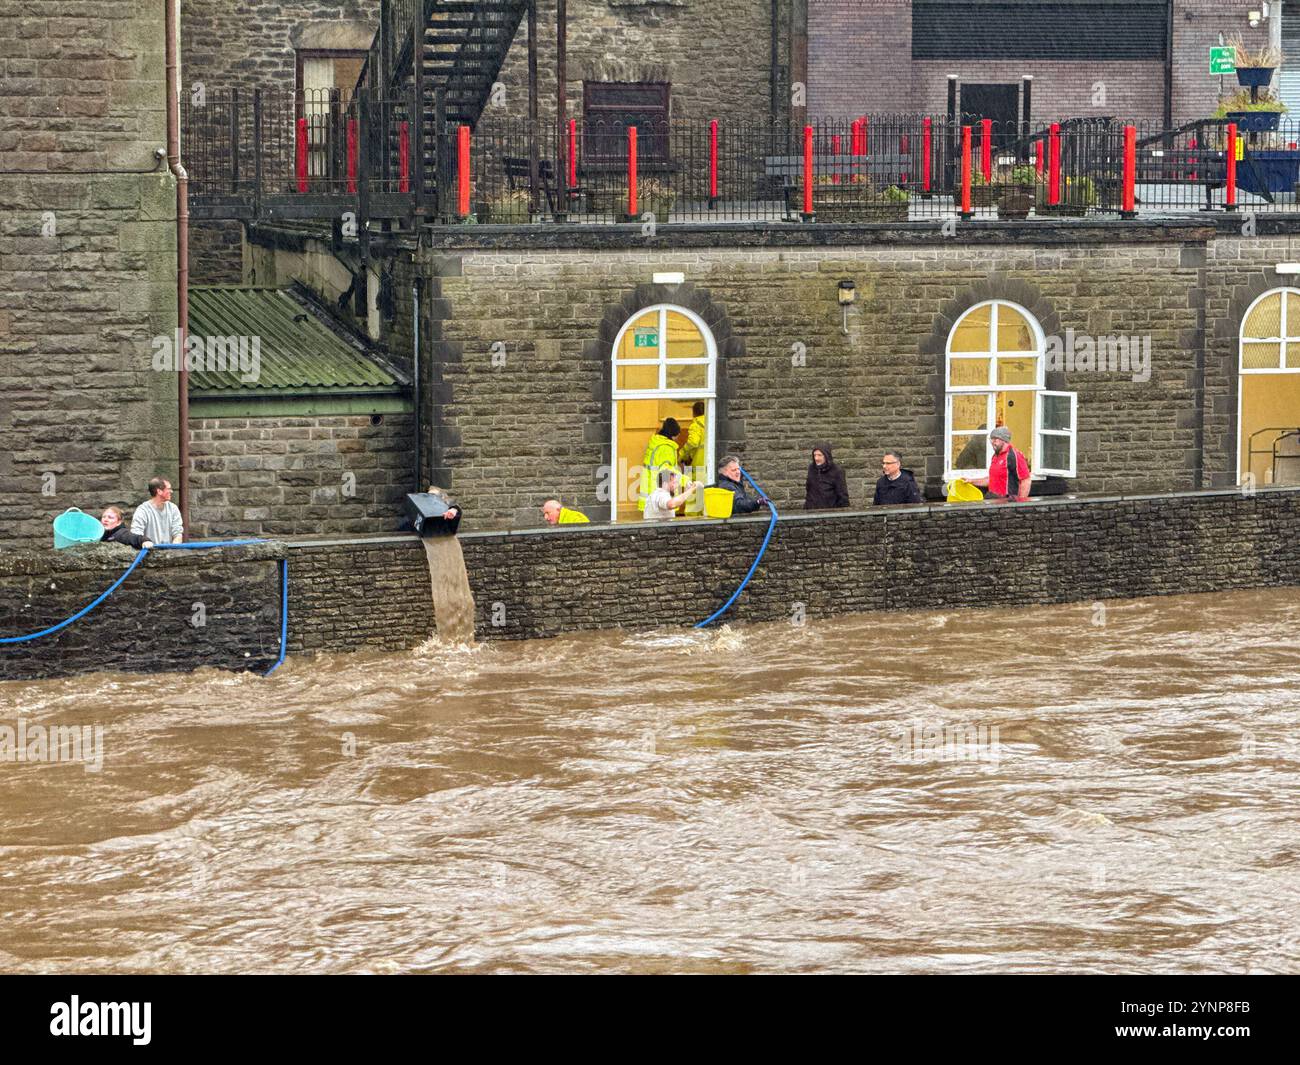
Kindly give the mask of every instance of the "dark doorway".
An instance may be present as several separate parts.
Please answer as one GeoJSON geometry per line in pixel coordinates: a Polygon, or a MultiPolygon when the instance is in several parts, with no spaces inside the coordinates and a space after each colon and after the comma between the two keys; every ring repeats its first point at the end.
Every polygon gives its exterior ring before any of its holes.
{"type": "Polygon", "coordinates": [[[1016,139],[1019,117],[1019,85],[1015,83],[1005,84],[962,84],[960,90],[960,108],[964,123],[976,124],[982,119],[991,119],[994,124],[994,146],[999,147],[1016,139]]]}

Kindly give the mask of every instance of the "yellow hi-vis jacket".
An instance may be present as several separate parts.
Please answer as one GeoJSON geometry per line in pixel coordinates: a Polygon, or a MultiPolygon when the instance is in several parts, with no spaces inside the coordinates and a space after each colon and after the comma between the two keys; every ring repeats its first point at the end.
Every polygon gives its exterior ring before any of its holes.
{"type": "Polygon", "coordinates": [[[643,512],[649,495],[657,485],[658,470],[668,467],[676,469],[678,465],[678,446],[675,440],[666,437],[656,432],[648,442],[642,462],[641,488],[638,501],[638,509],[643,512]]]}
{"type": "Polygon", "coordinates": [[[558,525],[571,524],[589,523],[589,518],[581,512],[564,507],[561,507],[558,519],[558,525]]]}
{"type": "Polygon", "coordinates": [[[693,419],[689,428],[687,440],[681,451],[681,460],[685,466],[692,467],[700,465],[707,438],[706,417],[702,415],[693,419]]]}

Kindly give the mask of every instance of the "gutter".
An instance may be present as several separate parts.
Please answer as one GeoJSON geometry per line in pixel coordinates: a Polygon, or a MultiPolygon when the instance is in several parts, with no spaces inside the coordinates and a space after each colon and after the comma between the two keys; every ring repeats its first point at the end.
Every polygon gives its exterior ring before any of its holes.
{"type": "Polygon", "coordinates": [[[181,162],[179,120],[179,0],[163,0],[165,9],[165,29],[167,156],[169,170],[176,179],[177,298],[177,324],[182,346],[178,378],[178,468],[177,483],[182,519],[187,533],[190,527],[188,371],[183,356],[188,328],[188,298],[189,276],[188,239],[189,216],[188,207],[188,176],[181,162]]]}

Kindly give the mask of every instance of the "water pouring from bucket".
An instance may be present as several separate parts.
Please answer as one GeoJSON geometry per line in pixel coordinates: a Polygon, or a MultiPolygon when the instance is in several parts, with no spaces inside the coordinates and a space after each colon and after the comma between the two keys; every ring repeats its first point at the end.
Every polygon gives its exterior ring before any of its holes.
{"type": "Polygon", "coordinates": [[[442,641],[452,644],[474,644],[475,607],[460,543],[456,537],[462,515],[462,509],[453,503],[442,489],[431,486],[428,492],[410,494],[405,497],[404,508],[414,530],[420,537],[426,553],[437,632],[442,641]]]}

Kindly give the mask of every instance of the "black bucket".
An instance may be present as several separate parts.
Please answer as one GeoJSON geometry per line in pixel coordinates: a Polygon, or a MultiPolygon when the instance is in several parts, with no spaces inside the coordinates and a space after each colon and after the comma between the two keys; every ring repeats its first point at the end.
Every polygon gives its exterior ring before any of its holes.
{"type": "Polygon", "coordinates": [[[462,516],[458,507],[454,517],[448,518],[443,515],[455,506],[439,496],[427,493],[414,493],[406,495],[403,506],[404,512],[412,524],[415,532],[422,537],[443,536],[455,536],[462,516]]]}

